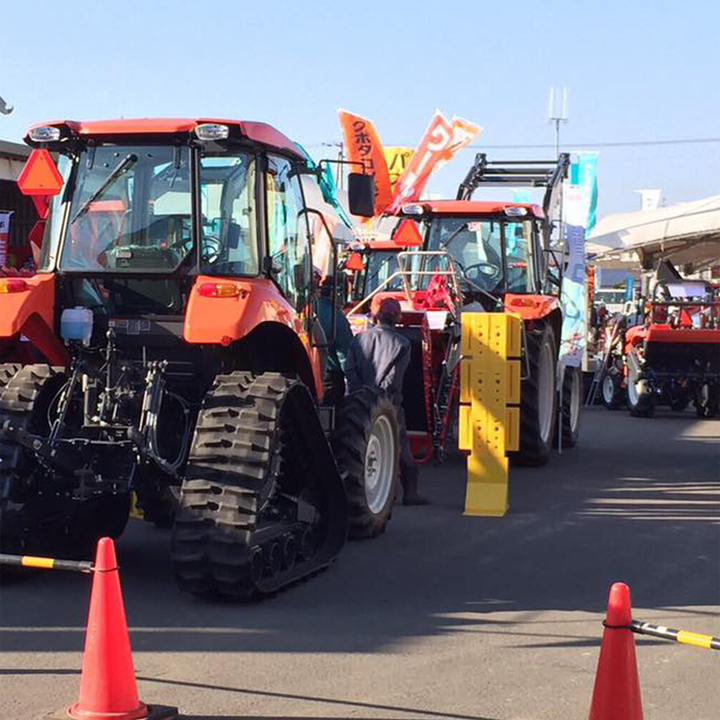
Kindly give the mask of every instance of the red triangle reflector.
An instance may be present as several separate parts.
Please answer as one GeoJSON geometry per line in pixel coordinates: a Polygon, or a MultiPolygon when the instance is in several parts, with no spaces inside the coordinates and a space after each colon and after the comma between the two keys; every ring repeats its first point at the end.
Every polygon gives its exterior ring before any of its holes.
{"type": "Polygon", "coordinates": [[[353,252],[348,258],[345,266],[347,270],[356,271],[362,271],[364,268],[364,264],[361,256],[358,252],[353,252]]]}
{"type": "Polygon", "coordinates": [[[421,246],[423,242],[421,233],[415,221],[408,219],[404,219],[398,225],[392,235],[392,240],[397,244],[401,246],[421,246]]]}
{"type": "Polygon", "coordinates": [[[48,151],[43,149],[34,149],[28,159],[17,181],[20,191],[26,195],[57,195],[63,187],[63,181],[48,151]]]}

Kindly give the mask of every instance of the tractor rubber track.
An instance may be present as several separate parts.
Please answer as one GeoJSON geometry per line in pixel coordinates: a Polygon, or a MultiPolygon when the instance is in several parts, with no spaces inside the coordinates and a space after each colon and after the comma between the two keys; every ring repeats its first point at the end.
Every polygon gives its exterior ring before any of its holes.
{"type": "MultiPolygon", "coordinates": [[[[47,384],[65,380],[64,368],[54,368],[48,365],[29,365],[20,368],[11,374],[0,394],[0,546],[3,552],[12,552],[25,549],[25,530],[29,520],[25,506],[22,502],[15,502],[18,489],[15,484],[23,481],[25,472],[24,461],[26,453],[22,447],[5,436],[2,430],[5,423],[9,422],[14,427],[30,431],[37,430],[33,425],[44,420],[39,414],[36,405],[47,384]]],[[[9,366],[0,366],[0,373],[9,366]]],[[[38,548],[30,548],[37,553],[38,548]]]]}
{"type": "Polygon", "coordinates": [[[217,377],[199,413],[174,527],[171,554],[175,577],[181,588],[195,594],[239,599],[271,594],[332,564],[346,540],[348,520],[345,490],[313,401],[305,385],[295,378],[276,373],[236,372],[217,377]]]}
{"type": "Polygon", "coordinates": [[[4,388],[10,380],[22,366],[21,364],[13,363],[0,364],[0,395],[4,388]]]}

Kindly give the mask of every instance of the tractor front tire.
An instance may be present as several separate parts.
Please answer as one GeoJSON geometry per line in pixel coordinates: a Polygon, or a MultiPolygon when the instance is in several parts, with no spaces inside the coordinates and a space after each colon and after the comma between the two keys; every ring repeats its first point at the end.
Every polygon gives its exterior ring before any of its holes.
{"type": "Polygon", "coordinates": [[[636,371],[636,363],[630,362],[628,366],[627,391],[627,403],[630,415],[634,417],[650,417],[654,414],[656,402],[652,388],[648,380],[643,377],[642,374],[636,371]]]}
{"type": "Polygon", "coordinates": [[[392,514],[392,509],[398,487],[401,448],[397,408],[386,395],[369,388],[364,388],[346,397],[338,414],[332,445],[347,493],[350,524],[349,535],[354,538],[372,538],[383,533],[392,514]]]}
{"type": "Polygon", "coordinates": [[[611,371],[606,373],[602,381],[601,388],[601,399],[604,406],[609,410],[619,410],[625,401],[625,394],[622,387],[622,377],[620,373],[611,371]]]}
{"type": "Polygon", "coordinates": [[[541,466],[548,462],[552,448],[556,419],[557,398],[556,379],[557,349],[554,334],[549,324],[544,324],[541,329],[525,333],[527,339],[526,356],[531,375],[522,382],[521,391],[520,422],[520,450],[510,455],[513,464],[528,466],[541,466]]]}
{"type": "Polygon", "coordinates": [[[570,448],[576,445],[579,437],[580,427],[580,418],[583,396],[583,388],[582,373],[579,367],[565,367],[562,392],[562,411],[561,420],[562,424],[561,441],[562,448],[570,448]]]}
{"type": "Polygon", "coordinates": [[[705,383],[697,390],[693,401],[694,403],[697,417],[708,419],[716,417],[720,412],[720,383],[705,383]]]}

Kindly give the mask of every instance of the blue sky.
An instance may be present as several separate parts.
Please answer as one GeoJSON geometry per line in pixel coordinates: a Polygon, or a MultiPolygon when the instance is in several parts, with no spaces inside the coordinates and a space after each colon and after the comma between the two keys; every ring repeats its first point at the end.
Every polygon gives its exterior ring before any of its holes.
{"type": "MultiPolygon", "coordinates": [[[[567,86],[571,121],[561,130],[566,149],[593,149],[593,143],[720,137],[719,4],[704,0],[681,3],[606,0],[601,3],[555,1],[465,2],[416,0],[412,2],[252,2],[223,0],[107,3],[70,0],[59,2],[0,0],[0,95],[17,108],[11,116],[0,116],[0,139],[19,140],[30,123],[44,119],[155,116],[225,116],[268,121],[321,157],[324,143],[341,139],[335,110],[340,106],[373,119],[385,144],[416,144],[435,108],[473,120],[485,128],[478,145],[553,144],[553,131],[546,118],[549,86],[567,86]]],[[[667,204],[720,193],[720,143],[599,149],[599,216],[639,208],[638,187],[662,187],[667,204]]],[[[450,196],[471,161],[474,150],[466,151],[433,178],[428,190],[450,196]]],[[[492,159],[547,157],[553,149],[487,149],[492,159]]]]}

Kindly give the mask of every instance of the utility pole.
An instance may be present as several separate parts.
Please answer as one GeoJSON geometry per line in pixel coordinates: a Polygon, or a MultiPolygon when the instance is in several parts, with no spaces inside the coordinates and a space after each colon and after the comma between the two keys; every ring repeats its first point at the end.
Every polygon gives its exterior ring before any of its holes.
{"type": "Polygon", "coordinates": [[[567,123],[569,119],[568,113],[567,90],[564,86],[562,89],[562,99],[558,92],[557,99],[554,85],[550,90],[548,108],[548,121],[554,124],[555,128],[555,157],[559,157],[560,139],[560,128],[561,124],[567,123]]]}
{"type": "Polygon", "coordinates": [[[337,157],[338,163],[335,175],[336,188],[342,189],[343,183],[343,174],[344,146],[343,142],[334,142],[332,143],[322,143],[322,146],[327,147],[333,147],[338,148],[338,152],[337,157]]]}

